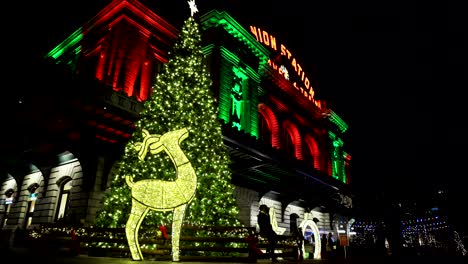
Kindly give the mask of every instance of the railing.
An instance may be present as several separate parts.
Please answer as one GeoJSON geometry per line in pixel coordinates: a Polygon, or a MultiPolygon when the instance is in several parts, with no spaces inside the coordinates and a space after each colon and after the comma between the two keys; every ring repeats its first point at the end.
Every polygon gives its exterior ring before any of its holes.
{"type": "MultiPolygon", "coordinates": [[[[254,227],[232,227],[206,226],[202,227],[194,226],[183,226],[180,241],[180,261],[186,261],[255,262],[259,259],[269,258],[264,252],[267,246],[267,241],[256,234],[254,227]]],[[[131,258],[125,234],[125,228],[110,228],[80,227],[75,230],[76,237],[72,237],[72,229],[68,227],[56,227],[49,225],[29,232],[28,246],[32,251],[51,254],[61,252],[72,254],[85,254],[92,256],[127,258],[131,258]]],[[[140,231],[139,242],[145,259],[158,260],[171,260],[171,240],[166,238],[156,229],[152,231],[140,231]]],[[[279,241],[277,247],[277,256],[281,258],[293,258],[297,248],[292,238],[288,236],[279,236],[279,241]]]]}

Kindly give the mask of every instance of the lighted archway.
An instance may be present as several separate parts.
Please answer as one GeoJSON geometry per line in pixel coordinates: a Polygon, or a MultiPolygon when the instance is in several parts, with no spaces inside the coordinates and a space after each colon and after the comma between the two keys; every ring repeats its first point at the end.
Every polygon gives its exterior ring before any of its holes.
{"type": "Polygon", "coordinates": [[[301,136],[298,129],[297,128],[291,121],[287,120],[283,123],[283,129],[286,129],[288,133],[292,140],[294,147],[294,151],[295,157],[299,160],[303,160],[302,149],[302,145],[301,136]]]}
{"type": "MultiPolygon", "coordinates": [[[[312,219],[312,214],[310,213],[304,213],[304,219],[301,223],[299,227],[302,231],[302,236],[304,237],[305,235],[306,227],[310,227],[312,229],[314,236],[315,245],[314,252],[314,259],[321,259],[321,238],[319,232],[318,226],[316,224],[312,219]]],[[[302,242],[302,252],[305,252],[304,242],[303,244],[302,242]]]]}
{"type": "Polygon", "coordinates": [[[258,110],[261,115],[266,121],[269,129],[271,133],[271,143],[272,147],[277,148],[281,147],[280,146],[279,133],[279,127],[277,119],[273,111],[265,104],[262,103],[258,105],[258,110]]]}

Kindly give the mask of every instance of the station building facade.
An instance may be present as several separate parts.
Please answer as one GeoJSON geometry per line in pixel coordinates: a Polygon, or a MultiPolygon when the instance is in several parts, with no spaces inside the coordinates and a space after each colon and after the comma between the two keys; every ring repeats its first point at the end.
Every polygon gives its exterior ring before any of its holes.
{"type": "MultiPolygon", "coordinates": [[[[178,34],[178,29],[163,19],[153,10],[136,0],[113,0],[101,11],[46,54],[37,71],[39,90],[17,95],[9,108],[14,114],[10,118],[11,127],[4,138],[8,138],[1,164],[0,201],[0,225],[1,229],[32,228],[42,225],[77,219],[84,225],[92,225],[112,178],[114,165],[134,129],[144,102],[151,96],[153,80],[169,57],[168,53],[178,34]]],[[[219,119],[223,126],[223,139],[231,157],[232,182],[236,187],[236,196],[240,211],[239,219],[247,226],[256,226],[259,205],[265,204],[272,208],[276,231],[287,235],[304,220],[314,219],[320,233],[349,233],[349,227],[352,222],[353,196],[350,186],[350,171],[351,155],[346,152],[343,137],[349,127],[324,101],[318,100],[306,72],[279,39],[256,25],[242,25],[226,11],[213,10],[197,16],[202,29],[203,47],[219,109],[219,119]]]]}

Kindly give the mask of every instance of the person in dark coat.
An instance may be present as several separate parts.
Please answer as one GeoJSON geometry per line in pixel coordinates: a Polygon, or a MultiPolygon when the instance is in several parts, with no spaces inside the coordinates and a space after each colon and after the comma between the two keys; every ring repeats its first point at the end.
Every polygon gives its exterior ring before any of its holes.
{"type": "Polygon", "coordinates": [[[324,258],[328,258],[327,251],[327,240],[328,242],[327,236],[326,234],[322,234],[321,243],[321,257],[324,258]]]}
{"type": "Polygon", "coordinates": [[[336,245],[335,244],[335,240],[333,236],[333,233],[329,232],[327,238],[327,244],[326,249],[328,259],[329,258],[334,258],[335,256],[335,249],[336,245]]]}
{"type": "Polygon", "coordinates": [[[269,210],[268,206],[264,204],[259,207],[260,210],[258,215],[258,219],[257,219],[260,230],[260,232],[259,232],[261,236],[267,238],[268,242],[267,253],[270,257],[273,262],[278,262],[278,261],[275,255],[275,250],[277,242],[277,235],[274,231],[271,224],[270,219],[269,210]]]}

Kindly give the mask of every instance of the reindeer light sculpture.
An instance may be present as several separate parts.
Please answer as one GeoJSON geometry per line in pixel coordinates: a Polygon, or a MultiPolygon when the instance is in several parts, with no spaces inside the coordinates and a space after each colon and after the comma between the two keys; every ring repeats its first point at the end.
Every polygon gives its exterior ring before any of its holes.
{"type": "Polygon", "coordinates": [[[150,210],[161,211],[172,211],[173,215],[171,240],[172,244],[172,261],[179,261],[179,246],[181,227],[186,208],[195,195],[197,182],[197,176],[190,162],[180,147],[180,143],[187,138],[189,133],[186,127],[178,130],[171,131],[161,135],[157,134],[153,135],[143,128],[143,142],[136,143],[135,147],[138,152],[138,159],[144,160],[147,153],[156,154],[165,151],[172,161],[175,166],[177,177],[174,181],[166,181],[154,179],[147,179],[134,182],[132,176],[126,176],[126,182],[132,191],[132,205],[131,212],[126,224],[126,232],[127,240],[133,260],[144,260],[138,240],[138,230],[144,218],[150,210]]]}

